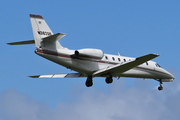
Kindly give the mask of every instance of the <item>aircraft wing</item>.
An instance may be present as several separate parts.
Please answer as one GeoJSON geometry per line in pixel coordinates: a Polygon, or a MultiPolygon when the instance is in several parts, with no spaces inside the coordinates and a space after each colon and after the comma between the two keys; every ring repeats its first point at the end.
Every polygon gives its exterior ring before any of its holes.
{"type": "Polygon", "coordinates": [[[30,76],[28,77],[35,78],[74,78],[83,77],[87,77],[80,73],[69,73],[67,74],[59,74],[45,75],[40,75],[30,76]]]}
{"type": "Polygon", "coordinates": [[[122,64],[119,64],[107,67],[108,68],[101,69],[93,73],[93,76],[96,77],[105,76],[110,74],[113,75],[113,73],[122,73],[127,71],[141,64],[143,64],[143,63],[148,61],[159,56],[160,55],[154,54],[150,54],[143,56],[139,57],[132,61],[126,62],[122,64]]]}

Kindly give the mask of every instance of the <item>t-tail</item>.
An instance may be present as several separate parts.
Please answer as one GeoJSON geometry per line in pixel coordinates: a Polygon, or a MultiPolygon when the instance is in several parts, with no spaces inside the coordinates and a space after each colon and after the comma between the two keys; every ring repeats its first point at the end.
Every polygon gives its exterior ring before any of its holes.
{"type": "Polygon", "coordinates": [[[33,44],[35,43],[36,48],[39,49],[54,50],[63,49],[63,48],[59,42],[57,41],[60,39],[66,35],[67,34],[61,33],[53,34],[53,33],[42,16],[38,15],[36,15],[30,14],[30,18],[32,27],[33,34],[34,36],[34,40],[23,41],[17,42],[8,43],[8,44],[13,45],[18,45],[29,44],[33,44]]]}

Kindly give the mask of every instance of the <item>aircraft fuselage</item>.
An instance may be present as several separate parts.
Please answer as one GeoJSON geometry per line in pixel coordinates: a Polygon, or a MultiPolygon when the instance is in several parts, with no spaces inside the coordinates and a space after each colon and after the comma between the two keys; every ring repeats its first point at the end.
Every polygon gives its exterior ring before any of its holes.
{"type": "MultiPolygon", "coordinates": [[[[84,57],[80,58],[71,56],[74,54],[75,50],[72,50],[66,49],[56,52],[49,51],[43,50],[36,50],[35,53],[49,60],[54,62],[67,68],[84,74],[87,76],[91,76],[93,72],[105,68],[107,68],[113,65],[127,63],[131,61],[135,60],[135,58],[122,56],[106,54],[105,53],[102,59],[93,58],[87,57],[89,58],[84,57]]],[[[168,82],[173,81],[174,78],[173,77],[170,73],[160,67],[157,63],[152,61],[148,61],[143,64],[140,65],[123,73],[118,73],[118,71],[114,73],[112,73],[112,76],[117,77],[124,77],[143,78],[148,78],[157,80],[161,79],[163,83],[164,82],[168,82]]],[[[98,77],[108,77],[108,75],[103,75],[105,76],[95,76],[98,77]]]]}

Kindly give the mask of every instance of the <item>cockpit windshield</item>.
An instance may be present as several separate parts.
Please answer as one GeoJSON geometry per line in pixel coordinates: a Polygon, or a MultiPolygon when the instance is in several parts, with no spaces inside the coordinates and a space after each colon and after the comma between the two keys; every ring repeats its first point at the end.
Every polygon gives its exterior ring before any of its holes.
{"type": "Polygon", "coordinates": [[[156,65],[155,63],[156,67],[161,67],[157,62],[156,65]]]}

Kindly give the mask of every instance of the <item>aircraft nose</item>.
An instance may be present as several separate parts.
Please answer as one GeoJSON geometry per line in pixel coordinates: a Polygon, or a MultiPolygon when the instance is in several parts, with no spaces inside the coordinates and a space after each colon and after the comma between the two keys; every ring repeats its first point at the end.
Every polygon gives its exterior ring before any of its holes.
{"type": "Polygon", "coordinates": [[[162,80],[164,81],[171,82],[175,79],[173,75],[169,72],[163,69],[163,71],[166,77],[166,78],[162,80]]]}
{"type": "Polygon", "coordinates": [[[160,79],[163,79],[169,81],[173,81],[174,80],[174,76],[169,72],[162,68],[156,68],[155,70],[160,73],[159,75],[160,79]]]}
{"type": "Polygon", "coordinates": [[[170,74],[172,78],[171,82],[172,81],[175,79],[173,75],[171,74],[170,74]]]}
{"type": "Polygon", "coordinates": [[[169,77],[172,77],[168,80],[172,82],[174,80],[174,76],[173,75],[169,73],[169,77]]]}
{"type": "Polygon", "coordinates": [[[170,73],[166,71],[170,78],[174,80],[174,76],[170,73]]]}

